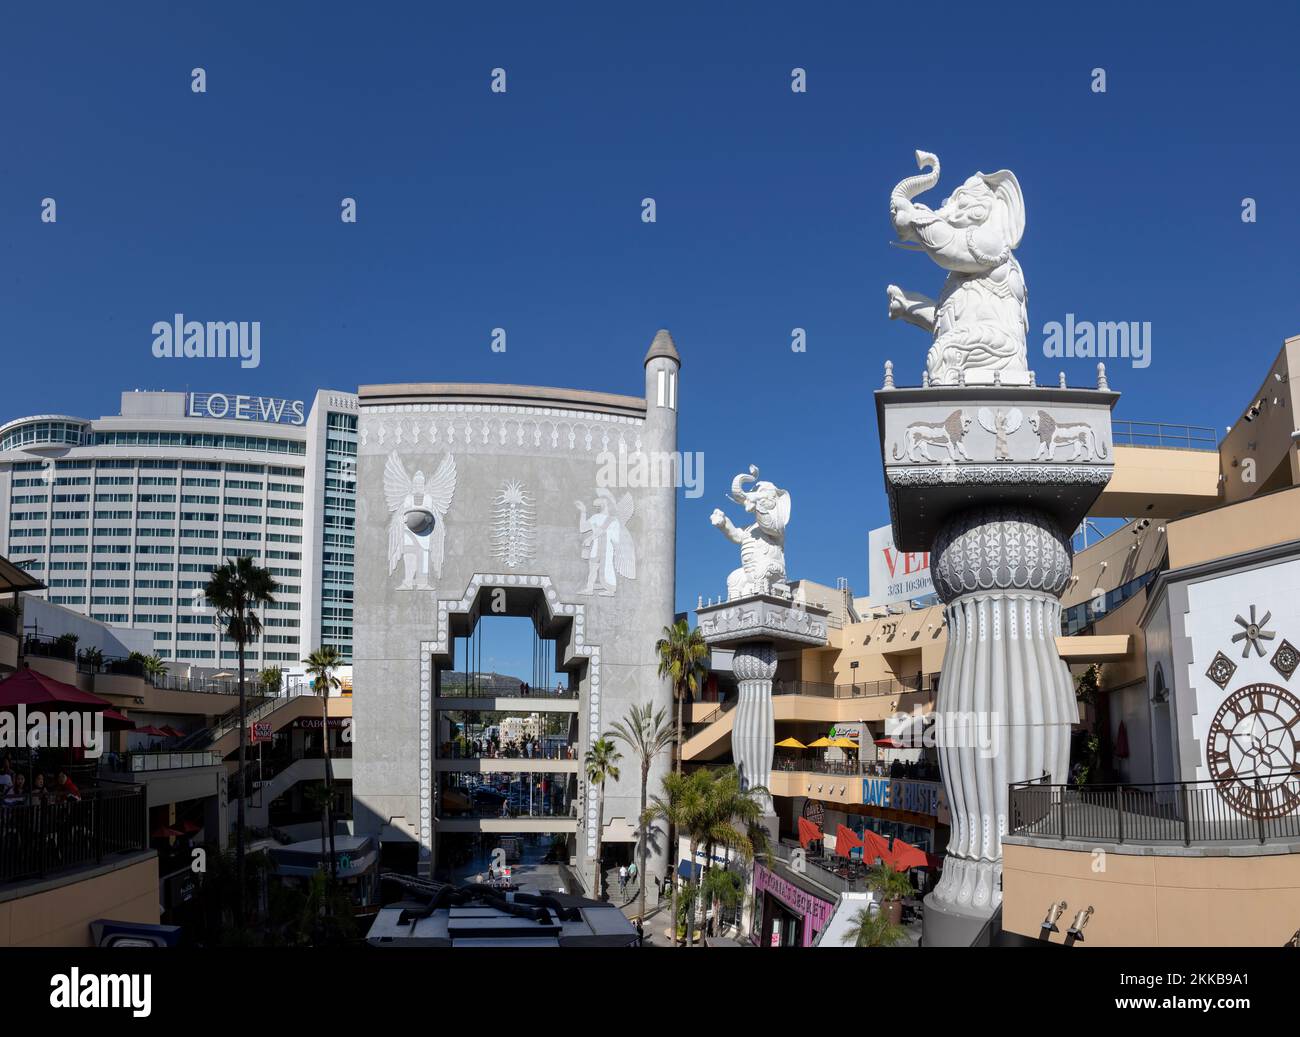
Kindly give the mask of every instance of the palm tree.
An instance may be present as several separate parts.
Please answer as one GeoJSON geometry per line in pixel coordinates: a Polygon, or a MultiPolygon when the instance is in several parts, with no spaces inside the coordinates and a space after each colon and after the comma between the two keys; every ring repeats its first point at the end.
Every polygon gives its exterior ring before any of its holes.
{"type": "Polygon", "coordinates": [[[245,663],[246,644],[258,640],[262,631],[262,624],[256,610],[264,605],[273,603],[276,584],[269,570],[254,565],[247,556],[227,561],[213,570],[203,593],[215,611],[218,624],[224,628],[223,635],[236,643],[238,663],[239,767],[240,796],[238,802],[236,855],[237,859],[237,925],[245,924],[244,906],[245,840],[245,800],[244,789],[247,741],[245,663]]]}
{"type": "Polygon", "coordinates": [[[602,860],[603,809],[606,778],[620,779],[618,764],[622,757],[608,733],[595,741],[588,750],[585,759],[585,769],[589,787],[593,785],[598,786],[598,809],[596,839],[596,870],[595,889],[597,898],[601,895],[603,873],[602,860]]]}
{"type": "MultiPolygon", "coordinates": [[[[303,791],[303,797],[309,809],[318,812],[321,821],[322,853],[326,845],[326,835],[330,821],[330,804],[332,792],[328,785],[324,783],[314,783],[307,786],[303,791]]],[[[333,863],[331,853],[331,864],[333,863]]]]}
{"type": "MultiPolygon", "coordinates": [[[[747,863],[766,848],[766,833],[759,823],[763,815],[767,790],[760,786],[744,788],[738,769],[731,766],[709,770],[700,769],[701,794],[697,807],[687,819],[686,827],[690,840],[690,862],[695,862],[698,849],[703,844],[708,850],[707,866],[711,867],[714,846],[722,845],[747,863]]],[[[688,947],[693,944],[693,925],[687,932],[688,947]]],[[[704,904],[703,896],[697,898],[697,903],[704,904]]]]}
{"type": "Polygon", "coordinates": [[[638,855],[639,916],[644,921],[647,850],[649,830],[646,820],[649,772],[654,759],[673,744],[673,729],[666,719],[664,709],[655,710],[650,702],[639,705],[632,705],[624,719],[612,724],[612,736],[626,743],[640,761],[640,823],[638,855]]]}
{"type": "Polygon", "coordinates": [[[667,676],[672,680],[676,714],[676,750],[675,771],[680,774],[682,769],[683,722],[684,701],[702,686],[707,670],[705,661],[709,650],[698,628],[691,629],[684,618],[663,629],[664,636],[656,644],[659,661],[658,673],[661,678],[667,676]]]}
{"type": "MultiPolygon", "coordinates": [[[[668,823],[670,830],[688,829],[704,798],[704,791],[709,779],[708,771],[700,770],[687,775],[675,771],[664,775],[662,781],[663,795],[651,796],[651,804],[642,817],[642,824],[647,825],[655,819],[663,819],[668,823]]],[[[680,923],[678,902],[679,892],[674,868],[670,866],[671,902],[670,912],[673,940],[677,942],[680,923]]],[[[673,844],[670,849],[670,862],[676,858],[676,848],[673,844]]]]}
{"type": "Polygon", "coordinates": [[[326,646],[315,650],[303,662],[314,689],[321,699],[322,709],[322,736],[326,778],[325,785],[329,797],[325,806],[329,847],[329,872],[332,881],[337,878],[334,825],[332,817],[333,789],[332,763],[329,748],[328,713],[328,699],[331,691],[342,686],[334,672],[344,661],[334,646],[326,646]]]}
{"type": "Polygon", "coordinates": [[[259,671],[258,680],[265,692],[272,696],[278,696],[282,688],[284,672],[280,666],[271,666],[259,671]]]}
{"type": "Polygon", "coordinates": [[[141,663],[146,679],[151,683],[155,683],[160,678],[168,674],[166,665],[157,654],[147,654],[134,651],[129,653],[128,659],[141,663]]]}
{"type": "Polygon", "coordinates": [[[873,912],[868,908],[860,909],[852,915],[849,921],[850,929],[841,935],[842,942],[857,947],[888,947],[897,945],[905,939],[905,929],[892,923],[882,906],[873,912]]]}
{"type": "Polygon", "coordinates": [[[913,893],[913,888],[907,872],[898,872],[890,864],[882,862],[870,868],[865,877],[866,886],[880,895],[880,911],[889,915],[892,923],[901,915],[901,899],[913,893]]]}
{"type": "Polygon", "coordinates": [[[710,867],[703,872],[701,879],[701,895],[713,909],[715,919],[720,917],[722,907],[733,908],[743,902],[745,894],[743,881],[740,875],[726,867],[716,868],[710,867]]]}

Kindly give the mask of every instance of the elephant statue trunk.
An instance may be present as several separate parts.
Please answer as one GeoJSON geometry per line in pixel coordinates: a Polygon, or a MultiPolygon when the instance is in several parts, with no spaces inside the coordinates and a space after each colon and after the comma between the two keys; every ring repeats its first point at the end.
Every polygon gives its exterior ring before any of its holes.
{"type": "Polygon", "coordinates": [[[759,469],[755,466],[751,465],[748,473],[740,473],[735,476],[731,484],[730,495],[731,499],[740,505],[748,507],[749,503],[747,493],[744,487],[747,482],[751,484],[757,481],[759,474],[759,469]]]}
{"type": "Polygon", "coordinates": [[[913,198],[920,194],[933,188],[938,182],[940,175],[940,164],[936,155],[918,150],[915,154],[918,166],[923,172],[901,180],[891,192],[891,212],[897,225],[899,213],[909,209],[913,198]],[[929,172],[925,171],[926,166],[930,167],[929,172]]]}

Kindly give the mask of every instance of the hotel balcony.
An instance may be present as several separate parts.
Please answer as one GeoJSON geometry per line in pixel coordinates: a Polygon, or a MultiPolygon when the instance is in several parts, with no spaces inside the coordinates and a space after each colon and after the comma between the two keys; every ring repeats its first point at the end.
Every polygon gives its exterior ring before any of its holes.
{"type": "Polygon", "coordinates": [[[1008,833],[1003,839],[1003,930],[1038,939],[1047,907],[1066,901],[1066,922],[1083,909],[1093,908],[1085,933],[1086,946],[1283,946],[1300,928],[1300,775],[1299,771],[1258,792],[1211,781],[1148,785],[1056,786],[1035,781],[1010,787],[1008,833]],[[1235,808],[1224,797],[1240,795],[1235,808]]]}

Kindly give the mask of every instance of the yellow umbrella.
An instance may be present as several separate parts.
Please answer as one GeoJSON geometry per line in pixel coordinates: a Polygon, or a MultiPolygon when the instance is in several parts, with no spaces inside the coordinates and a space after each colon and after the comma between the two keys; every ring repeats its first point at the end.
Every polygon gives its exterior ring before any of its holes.
{"type": "Polygon", "coordinates": [[[780,742],[776,743],[775,747],[782,748],[804,749],[808,747],[793,737],[788,737],[780,742]]]}
{"type": "Polygon", "coordinates": [[[830,743],[835,747],[843,749],[857,749],[859,744],[845,737],[838,737],[830,743]]]}
{"type": "Polygon", "coordinates": [[[808,745],[807,748],[822,748],[831,747],[835,744],[831,740],[823,736],[808,745]]]}

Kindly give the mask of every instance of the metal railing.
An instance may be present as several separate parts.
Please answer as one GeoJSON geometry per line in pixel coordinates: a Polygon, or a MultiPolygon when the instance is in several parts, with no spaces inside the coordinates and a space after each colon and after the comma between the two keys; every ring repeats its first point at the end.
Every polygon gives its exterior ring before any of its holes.
{"type": "Polygon", "coordinates": [[[1215,428],[1180,424],[1121,420],[1112,420],[1112,437],[1116,445],[1204,450],[1218,450],[1218,438],[1215,428]]]}
{"type": "Polygon", "coordinates": [[[109,761],[108,770],[135,773],[220,765],[222,758],[218,752],[205,750],[198,751],[151,751],[122,753],[114,760],[109,761]]]}
{"type": "Polygon", "coordinates": [[[798,681],[773,680],[773,695],[800,695],[840,699],[865,698],[914,693],[932,693],[937,691],[940,673],[931,673],[913,677],[839,684],[798,681]]]}
{"type": "Polygon", "coordinates": [[[146,850],[148,846],[148,812],[144,786],[131,785],[83,790],[81,800],[68,799],[60,803],[27,802],[0,806],[0,884],[45,876],[51,873],[101,863],[107,856],[146,850]]]}
{"type": "Polygon", "coordinates": [[[147,678],[143,660],[126,657],[107,657],[89,652],[84,652],[78,655],[77,666],[79,672],[90,674],[118,675],[136,677],[142,679],[147,678]]]}
{"type": "Polygon", "coordinates": [[[575,741],[557,745],[535,746],[529,751],[503,746],[494,751],[488,750],[475,750],[471,747],[465,747],[453,742],[444,742],[440,747],[437,758],[445,760],[478,760],[511,759],[550,761],[577,760],[579,756],[579,744],[575,741]]]}
{"type": "Polygon", "coordinates": [[[484,680],[481,684],[471,683],[441,684],[437,692],[438,698],[531,698],[557,700],[575,700],[579,697],[577,689],[568,687],[552,688],[527,686],[516,680],[504,681],[484,680]]]}
{"type": "MultiPolygon", "coordinates": [[[[940,674],[936,672],[909,678],[859,682],[850,684],[838,684],[783,680],[773,680],[773,696],[795,695],[839,699],[869,698],[908,694],[937,694],[940,674]]],[[[736,705],[736,699],[732,698],[718,704],[716,709],[685,726],[684,738],[689,739],[719,720],[736,705]]]]}
{"type": "Polygon", "coordinates": [[[784,772],[801,772],[858,777],[866,775],[857,761],[815,759],[777,755],[772,764],[772,770],[784,772]]]}
{"type": "Polygon", "coordinates": [[[23,654],[45,658],[59,659],[73,662],[77,661],[77,651],[76,642],[69,638],[27,633],[23,639],[23,654]]]}
{"type": "Polygon", "coordinates": [[[1195,844],[1208,843],[1290,841],[1300,839],[1300,770],[1266,783],[1261,779],[1252,787],[1239,781],[1207,781],[1128,785],[1071,786],[1047,784],[1045,779],[1012,784],[1009,793],[1009,834],[1083,840],[1088,842],[1195,844]]]}

